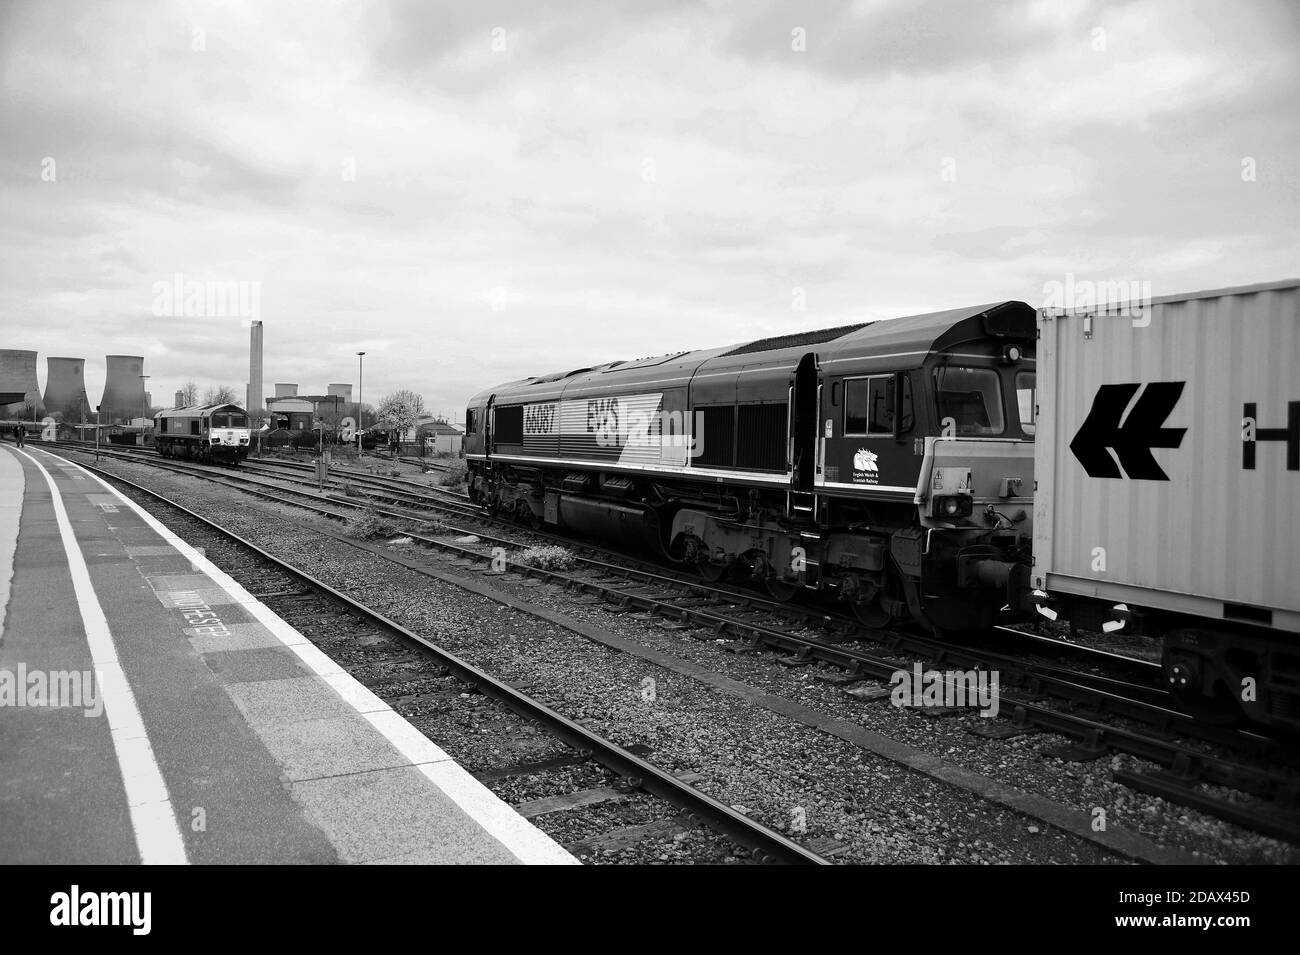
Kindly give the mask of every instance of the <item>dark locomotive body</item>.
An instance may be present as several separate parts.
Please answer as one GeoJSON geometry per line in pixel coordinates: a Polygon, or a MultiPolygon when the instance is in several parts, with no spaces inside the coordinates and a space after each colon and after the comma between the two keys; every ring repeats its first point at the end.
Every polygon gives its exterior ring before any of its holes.
{"type": "Polygon", "coordinates": [[[234,403],[166,410],[155,415],[154,442],[159,453],[165,457],[220,462],[236,465],[248,455],[251,437],[248,414],[234,403]]]}
{"type": "Polygon", "coordinates": [[[712,578],[743,572],[780,600],[805,592],[832,594],[873,627],[911,618],[939,632],[985,631],[997,620],[1045,616],[1084,629],[1127,629],[1162,641],[1167,686],[1195,713],[1300,730],[1300,603],[1291,570],[1300,560],[1294,475],[1300,472],[1300,408],[1290,375],[1300,342],[1300,282],[1288,281],[1156,299],[1136,317],[1100,306],[1058,315],[1013,302],[760,340],[729,348],[675,354],[513,382],[479,394],[469,404],[465,445],[473,500],[533,523],[642,542],[712,578]],[[1046,391],[1036,389],[1037,357],[1043,358],[1046,391]]]}
{"type": "Polygon", "coordinates": [[[780,600],[811,590],[841,597],[864,621],[878,626],[910,617],[941,630],[983,628],[1022,586],[1031,528],[1033,473],[1032,427],[1035,311],[1023,302],[1004,303],[755,341],[738,346],[615,363],[506,384],[475,396],[468,407],[466,449],[472,499],[535,524],[641,542],[716,579],[729,572],[746,574],[780,600]]]}

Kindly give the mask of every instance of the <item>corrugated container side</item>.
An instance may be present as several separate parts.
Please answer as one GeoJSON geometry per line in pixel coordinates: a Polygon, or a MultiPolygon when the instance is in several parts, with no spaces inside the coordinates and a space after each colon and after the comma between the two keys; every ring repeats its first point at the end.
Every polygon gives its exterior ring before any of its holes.
{"type": "MultiPolygon", "coordinates": [[[[1300,471],[1288,470],[1286,440],[1256,441],[1256,468],[1243,466],[1243,405],[1256,403],[1258,429],[1286,428],[1289,402],[1300,401],[1300,282],[1157,300],[1149,309],[1149,318],[1093,314],[1090,339],[1085,336],[1085,315],[1039,315],[1039,429],[1036,442],[1035,587],[1120,601],[1134,597],[1130,587],[1165,596],[1149,605],[1192,609],[1179,595],[1300,613],[1300,587],[1295,584],[1300,558],[1300,471]],[[1104,385],[1139,384],[1118,426],[1124,431],[1151,382],[1183,382],[1182,393],[1159,428],[1186,430],[1177,448],[1156,447],[1150,452],[1169,480],[1133,478],[1121,467],[1119,477],[1090,476],[1071,447],[1104,385]]],[[[1109,444],[1105,453],[1120,463],[1109,444]]]]}

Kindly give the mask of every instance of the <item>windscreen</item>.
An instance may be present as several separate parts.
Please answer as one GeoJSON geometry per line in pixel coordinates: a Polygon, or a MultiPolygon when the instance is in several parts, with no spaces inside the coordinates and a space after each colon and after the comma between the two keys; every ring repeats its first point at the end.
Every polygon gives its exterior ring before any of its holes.
{"type": "Polygon", "coordinates": [[[936,400],[941,427],[950,419],[955,424],[955,435],[978,436],[1003,435],[1005,428],[1000,377],[994,369],[954,365],[940,366],[935,373],[936,400]]]}

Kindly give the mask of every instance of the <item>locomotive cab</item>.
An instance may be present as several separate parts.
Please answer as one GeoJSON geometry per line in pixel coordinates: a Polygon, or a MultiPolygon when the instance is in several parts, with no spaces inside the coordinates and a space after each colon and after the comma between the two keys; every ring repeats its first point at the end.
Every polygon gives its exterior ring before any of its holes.
{"type": "Polygon", "coordinates": [[[910,617],[943,631],[987,629],[1004,605],[1016,606],[1028,558],[1033,486],[1034,311],[1022,302],[1007,303],[880,323],[836,343],[836,353],[824,354],[818,464],[818,540],[822,554],[815,569],[820,588],[836,590],[866,625],[885,626],[910,617]]]}
{"type": "Polygon", "coordinates": [[[913,541],[898,550],[909,557],[908,569],[926,582],[916,595],[924,618],[940,630],[985,630],[1005,605],[1016,616],[1026,615],[1020,604],[1026,591],[1032,539],[1033,505],[1035,361],[1032,343],[986,340],[935,356],[925,369],[930,433],[922,440],[922,457],[915,494],[918,524],[913,541]]]}

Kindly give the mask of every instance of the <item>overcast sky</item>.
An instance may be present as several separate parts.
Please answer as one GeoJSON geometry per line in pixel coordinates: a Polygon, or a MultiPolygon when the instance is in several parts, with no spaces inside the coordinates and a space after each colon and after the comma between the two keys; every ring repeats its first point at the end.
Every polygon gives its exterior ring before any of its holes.
{"type": "Polygon", "coordinates": [[[187,379],[243,387],[248,373],[246,314],[192,315],[158,302],[158,282],[248,282],[266,329],[265,379],[321,393],[329,382],[356,382],[356,350],[366,350],[366,398],[406,386],[459,418],[466,397],[488,384],[539,373],[793,331],[1013,298],[1040,304],[1049,281],[1149,281],[1154,295],[1300,275],[1300,3],[1274,2],[892,2],[649,2],[645,0],[393,2],[34,2],[0,4],[0,348],[30,348],[46,355],[85,356],[89,389],[101,389],[105,353],[144,354],[156,404],[187,379]]]}

